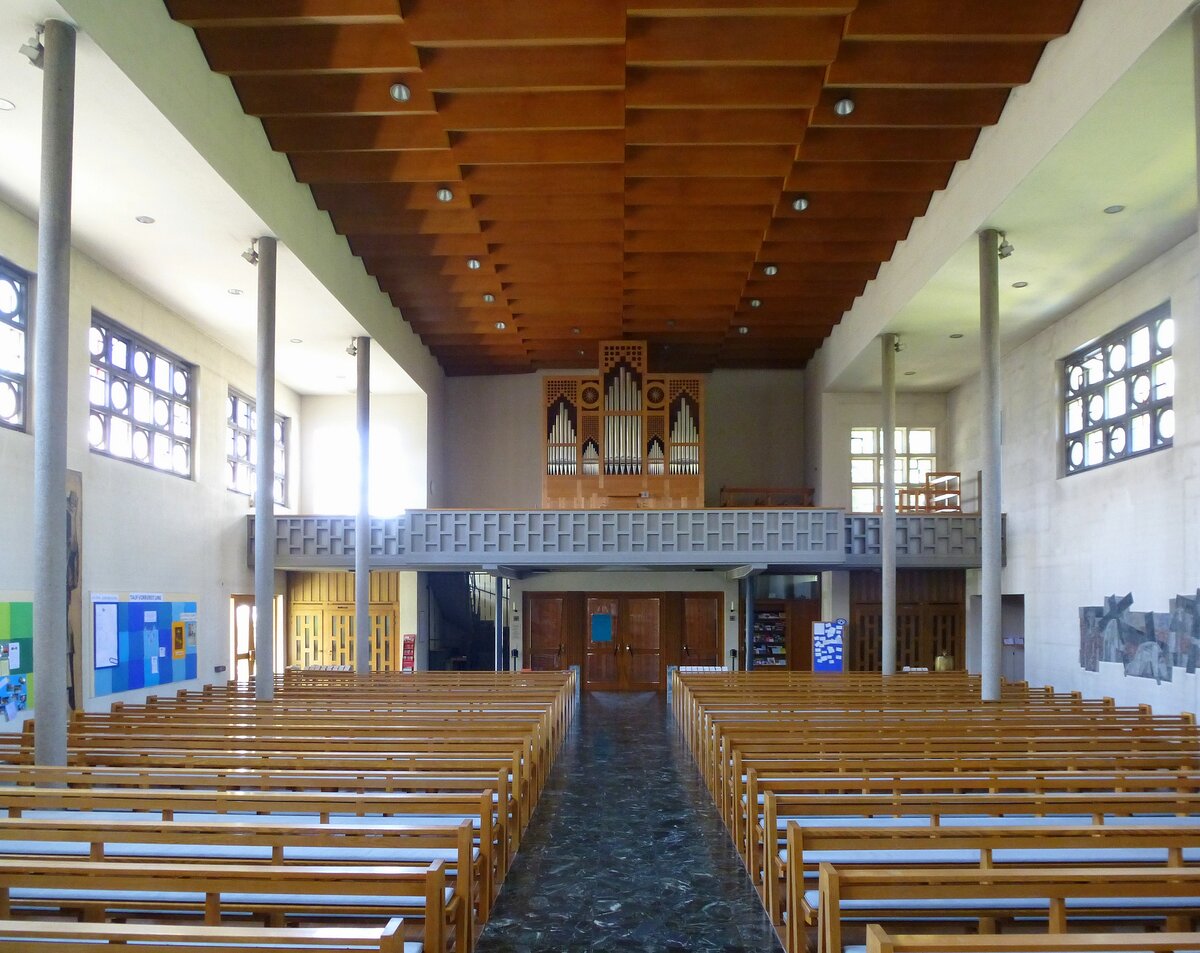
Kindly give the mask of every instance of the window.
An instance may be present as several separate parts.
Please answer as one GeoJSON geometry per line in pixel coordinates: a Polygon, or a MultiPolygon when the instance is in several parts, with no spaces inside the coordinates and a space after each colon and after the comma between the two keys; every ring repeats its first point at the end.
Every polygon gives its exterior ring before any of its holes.
{"type": "MultiPolygon", "coordinates": [[[[876,512],[881,508],[883,477],[883,432],[881,428],[852,428],[850,441],[851,461],[851,511],[856,512],[876,512]]],[[[935,430],[931,428],[913,428],[899,427],[894,430],[895,450],[895,479],[897,494],[909,487],[924,487],[927,474],[936,470],[935,430]]]]}
{"type": "Polygon", "coordinates": [[[90,448],[96,452],[185,477],[192,476],[192,455],[194,366],[94,312],[89,340],[91,361],[89,387],[90,411],[88,433],[90,448]]]}
{"type": "Polygon", "coordinates": [[[1077,351],[1062,361],[1064,390],[1063,419],[1065,473],[1069,475],[1171,446],[1175,430],[1173,400],[1175,375],[1172,353],[1175,329],[1168,302],[1163,304],[1104,337],[1097,343],[1077,351]]]}
{"type": "Polygon", "coordinates": [[[29,312],[29,275],[5,261],[0,259],[0,426],[20,430],[26,430],[27,396],[27,363],[26,348],[29,312]]]}
{"type": "MultiPolygon", "coordinates": [[[[227,438],[228,490],[253,497],[255,490],[256,456],[256,414],[254,400],[231,388],[227,400],[227,438]]],[[[287,505],[287,452],[288,420],[276,414],[274,428],[274,502],[279,505],[287,505]]]]}

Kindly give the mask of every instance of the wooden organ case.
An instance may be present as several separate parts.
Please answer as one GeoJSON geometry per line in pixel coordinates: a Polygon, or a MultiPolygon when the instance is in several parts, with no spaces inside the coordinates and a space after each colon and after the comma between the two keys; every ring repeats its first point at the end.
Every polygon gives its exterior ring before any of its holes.
{"type": "Polygon", "coordinates": [[[601,343],[599,376],[544,378],[543,506],[552,509],[683,509],[704,507],[704,383],[698,375],[666,375],[647,372],[647,342],[611,341],[601,343]]]}

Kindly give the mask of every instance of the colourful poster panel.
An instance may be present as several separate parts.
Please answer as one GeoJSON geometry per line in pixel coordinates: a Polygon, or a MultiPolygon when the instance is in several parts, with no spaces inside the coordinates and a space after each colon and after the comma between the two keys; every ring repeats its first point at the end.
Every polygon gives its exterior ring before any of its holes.
{"type": "Polygon", "coordinates": [[[846,620],[839,618],[832,622],[813,622],[813,672],[844,672],[844,643],[846,620]]]}
{"type": "Polygon", "coordinates": [[[94,689],[98,696],[197,678],[196,605],[195,601],[120,601],[100,598],[93,600],[94,646],[94,689]],[[177,625],[182,629],[182,654],[176,655],[180,650],[177,625]]]}
{"type": "Polygon", "coordinates": [[[34,701],[32,625],[32,602],[26,601],[0,602],[0,720],[14,720],[19,712],[31,707],[34,701]]]}

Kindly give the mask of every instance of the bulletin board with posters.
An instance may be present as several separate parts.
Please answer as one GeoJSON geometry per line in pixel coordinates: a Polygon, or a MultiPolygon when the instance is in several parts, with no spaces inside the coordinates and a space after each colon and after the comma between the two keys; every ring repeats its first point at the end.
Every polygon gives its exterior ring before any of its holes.
{"type": "Polygon", "coordinates": [[[197,605],[194,597],[180,596],[165,597],[156,593],[92,593],[94,695],[99,696],[197,678],[197,605]]]}

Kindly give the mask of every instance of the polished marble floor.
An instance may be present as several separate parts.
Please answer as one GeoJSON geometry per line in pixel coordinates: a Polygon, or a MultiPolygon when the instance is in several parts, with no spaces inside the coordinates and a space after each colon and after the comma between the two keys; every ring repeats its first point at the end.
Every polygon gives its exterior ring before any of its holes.
{"type": "Polygon", "coordinates": [[[679,739],[665,697],[651,694],[585,693],[573,730],[556,764],[478,947],[478,953],[547,953],[551,951],[637,951],[647,953],[778,953],[778,942],[686,748],[679,739]]]}

